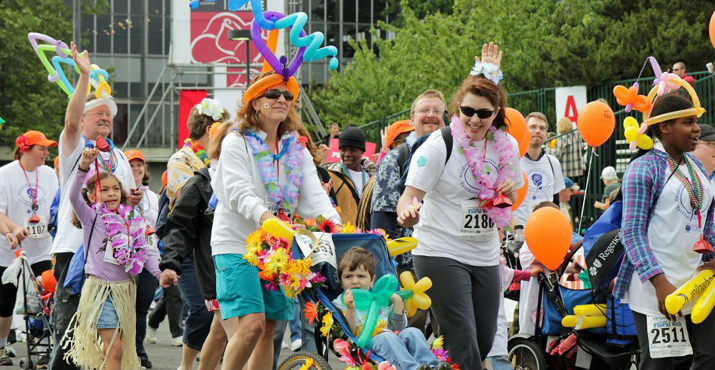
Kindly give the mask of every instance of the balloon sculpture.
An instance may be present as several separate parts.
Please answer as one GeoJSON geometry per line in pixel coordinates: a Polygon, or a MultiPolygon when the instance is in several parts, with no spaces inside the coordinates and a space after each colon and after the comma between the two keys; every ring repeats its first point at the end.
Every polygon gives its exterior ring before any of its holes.
{"type": "Polygon", "coordinates": [[[607,323],[607,319],[605,314],[606,310],[606,304],[589,304],[587,305],[578,305],[574,307],[574,315],[570,315],[564,316],[561,322],[562,326],[567,327],[572,327],[578,330],[605,327],[607,323]]]}
{"type": "MultiPolygon", "coordinates": [[[[70,96],[74,93],[74,88],[72,83],[68,79],[61,65],[68,65],[75,68],[75,72],[79,73],[79,69],[72,58],[72,54],[66,43],[43,34],[32,32],[28,34],[28,39],[35,52],[48,73],[48,81],[56,83],[64,93],[70,96]],[[54,52],[55,54],[49,61],[46,52],[54,52]],[[38,40],[46,42],[43,44],[38,44],[38,40]]],[[[99,99],[103,97],[111,96],[111,88],[108,82],[109,76],[106,70],[102,69],[96,64],[91,65],[90,84],[86,95],[90,95],[93,87],[95,88],[95,96],[99,99]]]]}
{"type": "Polygon", "coordinates": [[[709,315],[715,305],[715,285],[713,282],[714,276],[712,270],[706,269],[695,276],[674,292],[667,296],[665,302],[666,309],[671,315],[675,315],[691,300],[699,297],[696,302],[691,313],[691,318],[694,324],[698,324],[705,320],[709,315]]]}
{"type": "MultiPolygon", "coordinates": [[[[639,127],[634,117],[627,117],[624,121],[624,135],[632,150],[639,148],[649,151],[653,146],[653,140],[646,135],[647,127],[651,125],[682,117],[695,116],[699,117],[706,111],[701,106],[699,99],[695,91],[689,83],[673,73],[662,72],[657,60],[650,55],[646,60],[634,84],[629,88],[619,85],[614,87],[613,92],[618,104],[625,107],[624,111],[629,112],[634,109],[643,113],[643,121],[639,127]],[[657,97],[682,87],[689,93],[694,106],[695,107],[663,114],[654,117],[650,116],[654,101],[657,97]],[[644,70],[649,63],[655,75],[653,87],[647,96],[637,94],[639,87],[638,81],[644,70]]],[[[711,40],[713,33],[713,18],[711,18],[710,28],[711,40]]]]}
{"type": "MultiPolygon", "coordinates": [[[[325,38],[323,32],[314,32],[308,35],[303,31],[309,17],[303,11],[288,15],[271,11],[263,12],[261,0],[228,0],[228,7],[229,11],[236,11],[250,2],[254,17],[254,21],[251,27],[251,37],[254,44],[265,59],[277,73],[283,75],[286,79],[294,74],[302,61],[311,62],[330,56],[329,68],[335,71],[339,65],[337,57],[337,48],[333,46],[321,47],[325,38]],[[269,31],[290,28],[290,42],[299,49],[289,67],[285,67],[285,63],[280,63],[269,46],[263,40],[261,36],[261,29],[269,31]]],[[[190,1],[190,6],[193,10],[200,5],[198,0],[190,1]]],[[[208,0],[215,3],[215,0],[208,0]]]]}

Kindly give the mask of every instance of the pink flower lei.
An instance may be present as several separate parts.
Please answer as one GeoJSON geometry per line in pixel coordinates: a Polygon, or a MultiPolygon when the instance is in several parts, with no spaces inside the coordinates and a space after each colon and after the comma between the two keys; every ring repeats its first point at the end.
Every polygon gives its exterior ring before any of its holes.
{"type": "MultiPolygon", "coordinates": [[[[473,146],[470,138],[466,133],[460,119],[456,115],[452,117],[451,126],[452,135],[459,148],[460,152],[464,154],[468,165],[479,186],[479,199],[483,201],[495,199],[498,195],[496,189],[503,181],[514,179],[514,172],[512,164],[514,154],[512,145],[509,139],[508,133],[493,126],[489,127],[485,140],[485,145],[473,146]],[[489,169],[482,171],[485,158],[486,143],[492,142],[499,157],[497,177],[490,176],[489,169]]],[[[497,207],[486,208],[488,215],[498,228],[504,228],[510,224],[512,211],[510,207],[501,208],[497,207]]]]}
{"type": "Polygon", "coordinates": [[[246,130],[243,134],[243,138],[247,143],[256,159],[259,174],[267,193],[268,200],[286,210],[290,210],[295,204],[299,196],[299,189],[302,182],[302,173],[303,151],[304,147],[294,132],[290,133],[288,137],[282,139],[282,150],[277,154],[272,154],[267,144],[258,136],[250,130],[246,130]],[[281,187],[279,184],[279,175],[276,170],[273,162],[286,155],[285,166],[280,166],[287,179],[287,183],[281,187]]]}
{"type": "Polygon", "coordinates": [[[113,256],[119,265],[125,268],[125,271],[134,276],[138,275],[142,270],[148,257],[146,249],[146,239],[145,234],[146,226],[142,217],[131,211],[133,207],[121,203],[115,213],[107,208],[104,202],[94,205],[95,210],[104,224],[106,232],[106,237],[111,241],[111,245],[113,249],[113,256]]]}

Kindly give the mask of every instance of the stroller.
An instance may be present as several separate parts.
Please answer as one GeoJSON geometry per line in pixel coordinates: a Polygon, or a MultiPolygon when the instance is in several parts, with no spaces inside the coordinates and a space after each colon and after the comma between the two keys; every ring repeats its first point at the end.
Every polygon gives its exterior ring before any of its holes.
{"type": "Polygon", "coordinates": [[[45,280],[42,285],[33,272],[25,252],[22,251],[14,262],[8,267],[3,275],[3,280],[14,283],[22,294],[22,301],[17,309],[17,313],[23,315],[25,326],[25,339],[27,347],[27,358],[20,360],[19,365],[21,369],[36,369],[36,359],[42,357],[49,358],[52,350],[51,340],[52,336],[52,331],[49,321],[50,314],[53,304],[53,297],[55,281],[50,269],[45,280]]]}
{"type": "Polygon", "coordinates": [[[518,334],[511,337],[508,343],[509,353],[508,357],[516,369],[524,370],[565,369],[630,369],[632,365],[638,363],[639,349],[631,312],[627,305],[619,302],[616,298],[598,289],[572,290],[559,285],[559,277],[563,274],[580,246],[567,254],[559,268],[553,272],[543,272],[538,275],[539,290],[537,307],[544,307],[536,311],[535,331],[533,336],[518,334]],[[601,304],[596,306],[606,318],[607,324],[606,328],[596,328],[581,330],[561,326],[563,317],[574,314],[574,306],[588,304],[601,304]]]}
{"type": "MultiPolygon", "coordinates": [[[[364,248],[370,252],[376,259],[376,277],[378,278],[386,274],[396,275],[396,271],[389,254],[385,240],[381,235],[369,234],[332,234],[333,241],[335,248],[335,258],[339,261],[341,256],[351,247],[356,246],[364,248]]],[[[327,279],[324,287],[314,290],[311,295],[303,291],[303,298],[307,301],[317,301],[331,312],[336,324],[340,326],[345,334],[347,341],[352,344],[357,343],[357,339],[350,331],[346,321],[340,310],[335,308],[332,302],[342,292],[336,271],[328,268],[328,263],[319,263],[313,269],[319,268],[321,273],[327,279]]],[[[331,338],[320,336],[320,332],[316,329],[315,337],[318,353],[303,351],[295,353],[280,364],[278,370],[289,370],[298,369],[307,364],[312,363],[311,369],[330,370],[331,368],[327,361],[331,348],[331,338]]],[[[372,352],[367,354],[356,353],[354,357],[368,358],[370,362],[378,363],[384,360],[372,352]]],[[[292,247],[293,256],[304,256],[294,239],[292,247]]]]}

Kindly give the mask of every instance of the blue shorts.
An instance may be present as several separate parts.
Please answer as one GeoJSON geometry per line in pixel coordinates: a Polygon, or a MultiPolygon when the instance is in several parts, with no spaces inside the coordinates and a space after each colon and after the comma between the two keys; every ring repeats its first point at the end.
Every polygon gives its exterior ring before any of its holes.
{"type": "Polygon", "coordinates": [[[282,290],[276,291],[267,290],[265,286],[266,282],[260,279],[258,275],[258,269],[244,260],[240,254],[223,254],[213,256],[216,273],[216,293],[223,320],[234,317],[239,317],[254,313],[264,313],[267,320],[290,320],[294,315],[292,301],[286,297],[282,290]]]}
{"type": "Polygon", "coordinates": [[[97,323],[97,329],[113,329],[119,327],[119,321],[117,313],[110,296],[108,296],[105,302],[101,313],[97,323]]]}

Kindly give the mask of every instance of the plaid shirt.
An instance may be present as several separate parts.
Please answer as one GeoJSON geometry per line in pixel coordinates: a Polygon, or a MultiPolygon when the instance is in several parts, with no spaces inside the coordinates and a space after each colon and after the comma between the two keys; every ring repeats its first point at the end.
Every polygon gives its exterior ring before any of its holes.
{"type": "MultiPolygon", "coordinates": [[[[624,246],[625,257],[619,270],[613,294],[618,298],[623,298],[629,286],[633,273],[637,272],[639,279],[644,283],[654,276],[663,272],[657,261],[648,241],[648,226],[654,203],[664,188],[666,177],[670,173],[667,161],[668,155],[661,150],[653,149],[648,153],[630,163],[625,171],[621,189],[623,197],[623,208],[621,230],[621,239],[624,246]]],[[[715,242],[715,238],[713,218],[713,206],[708,209],[703,231],[706,238],[711,245],[715,242]]],[[[705,173],[704,169],[698,160],[690,154],[685,155],[705,173]]]]}
{"type": "Polygon", "coordinates": [[[557,139],[556,146],[554,152],[561,165],[564,177],[579,177],[583,175],[585,170],[585,164],[582,159],[583,143],[578,133],[574,132],[557,139]]]}

